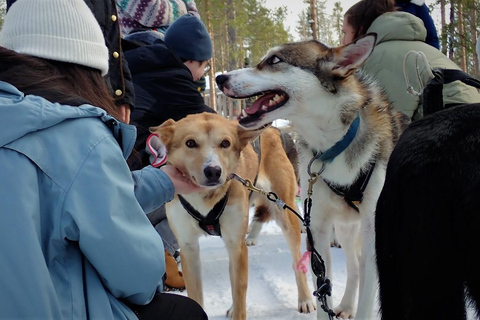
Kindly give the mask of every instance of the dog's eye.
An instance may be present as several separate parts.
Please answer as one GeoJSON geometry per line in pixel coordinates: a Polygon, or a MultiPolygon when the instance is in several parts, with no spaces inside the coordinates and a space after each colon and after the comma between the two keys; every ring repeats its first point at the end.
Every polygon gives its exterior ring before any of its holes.
{"type": "Polygon", "coordinates": [[[220,145],[222,149],[223,148],[227,148],[230,147],[230,141],[226,140],[223,140],[220,145]]]}
{"type": "Polygon", "coordinates": [[[280,62],[282,62],[282,60],[278,57],[274,55],[274,56],[271,57],[270,62],[272,64],[276,64],[280,62]]]}
{"type": "Polygon", "coordinates": [[[197,143],[194,141],[196,140],[190,139],[186,141],[185,145],[189,148],[193,148],[197,147],[197,143]]]}

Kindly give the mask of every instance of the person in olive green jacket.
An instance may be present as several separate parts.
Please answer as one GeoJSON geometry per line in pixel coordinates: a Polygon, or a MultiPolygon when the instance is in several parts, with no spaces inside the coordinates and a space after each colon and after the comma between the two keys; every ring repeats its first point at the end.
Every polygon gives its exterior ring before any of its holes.
{"type": "MultiPolygon", "coordinates": [[[[384,88],[389,99],[396,109],[404,113],[413,120],[423,118],[422,96],[414,96],[407,92],[407,86],[404,74],[404,59],[409,51],[423,52],[431,68],[461,69],[439,50],[425,43],[426,31],[422,21],[410,13],[396,11],[394,1],[388,0],[363,0],[358,2],[345,12],[343,30],[344,35],[343,44],[348,44],[360,36],[369,33],[376,33],[377,37],[375,49],[362,68],[364,72],[374,77],[384,88]]],[[[480,102],[480,95],[476,89],[459,81],[444,85],[443,100],[446,107],[460,104],[480,102]]],[[[416,91],[420,92],[430,79],[426,63],[421,59],[416,59],[414,54],[407,58],[405,67],[409,81],[416,91]],[[417,61],[422,83],[418,84],[416,67],[417,61]]]]}

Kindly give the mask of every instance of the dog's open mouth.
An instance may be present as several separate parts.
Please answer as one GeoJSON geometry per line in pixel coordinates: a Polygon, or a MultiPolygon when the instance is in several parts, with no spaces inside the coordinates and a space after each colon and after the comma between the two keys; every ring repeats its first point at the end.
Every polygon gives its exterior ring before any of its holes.
{"type": "Polygon", "coordinates": [[[283,106],[289,99],[288,95],[284,92],[275,90],[275,91],[262,92],[251,96],[252,97],[257,97],[255,101],[247,108],[242,110],[241,114],[238,116],[238,120],[241,125],[245,126],[260,119],[262,115],[275,110],[283,106]]]}

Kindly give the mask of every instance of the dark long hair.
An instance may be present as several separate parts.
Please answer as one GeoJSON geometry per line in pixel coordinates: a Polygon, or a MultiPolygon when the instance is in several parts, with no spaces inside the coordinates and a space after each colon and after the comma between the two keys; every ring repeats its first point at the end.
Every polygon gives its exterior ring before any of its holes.
{"type": "Polygon", "coordinates": [[[365,34],[375,19],[379,16],[387,12],[397,11],[395,5],[395,0],[361,0],[347,10],[345,14],[345,18],[355,31],[354,38],[355,39],[365,34]]]}
{"type": "Polygon", "coordinates": [[[115,117],[119,115],[113,99],[99,70],[75,64],[44,59],[17,53],[6,48],[0,47],[0,80],[12,84],[25,94],[30,94],[40,96],[52,102],[68,105],[77,106],[86,103],[102,108],[115,117]]]}

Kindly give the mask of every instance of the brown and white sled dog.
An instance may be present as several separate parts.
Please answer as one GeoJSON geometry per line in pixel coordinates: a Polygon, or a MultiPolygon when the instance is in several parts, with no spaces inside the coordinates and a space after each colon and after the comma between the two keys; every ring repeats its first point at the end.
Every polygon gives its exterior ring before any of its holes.
{"type": "MultiPolygon", "coordinates": [[[[374,214],[377,201],[384,182],[387,161],[399,136],[408,123],[408,119],[395,111],[378,85],[366,76],[357,71],[373,50],[376,39],[376,34],[369,34],[348,45],[331,49],[318,41],[307,41],[282,45],[271,49],[255,68],[241,69],[217,76],[217,85],[228,96],[234,98],[260,97],[242,113],[238,123],[245,128],[255,130],[277,119],[288,118],[299,136],[300,176],[303,199],[308,189],[308,167],[312,173],[320,173],[320,177],[313,186],[311,217],[311,228],[315,248],[325,260],[328,278],[332,278],[330,239],[333,224],[338,239],[345,253],[348,273],[345,292],[340,304],[333,309],[340,318],[372,319],[377,283],[376,266],[374,252],[374,214]],[[358,309],[355,313],[356,292],[359,285],[358,309]]],[[[318,308],[317,315],[319,319],[327,318],[327,314],[318,308]]],[[[328,297],[330,308],[332,302],[328,297]]]]}
{"type": "MultiPolygon", "coordinates": [[[[167,150],[168,163],[175,165],[195,183],[203,187],[200,192],[175,198],[167,204],[167,217],[180,246],[182,269],[188,295],[203,306],[203,299],[199,245],[199,236],[210,234],[221,234],[229,255],[229,267],[233,305],[226,314],[233,319],[246,319],[246,296],[248,277],[248,254],[245,240],[249,217],[249,209],[252,203],[256,206],[256,214],[261,215],[262,221],[274,218],[281,228],[291,251],[295,266],[301,258],[301,247],[300,224],[296,216],[279,208],[264,195],[250,192],[241,182],[231,178],[233,173],[252,182],[257,181],[256,187],[274,192],[288,205],[294,209],[296,192],[298,186],[293,167],[283,148],[279,130],[272,127],[256,130],[246,130],[239,126],[237,121],[228,120],[217,114],[203,113],[188,116],[176,122],[171,120],[151,130],[159,135],[167,150]],[[260,161],[250,142],[260,135],[261,156],[260,161]]],[[[300,312],[312,312],[316,306],[312,299],[305,274],[295,270],[295,274],[298,290],[298,307],[300,312]]]]}

